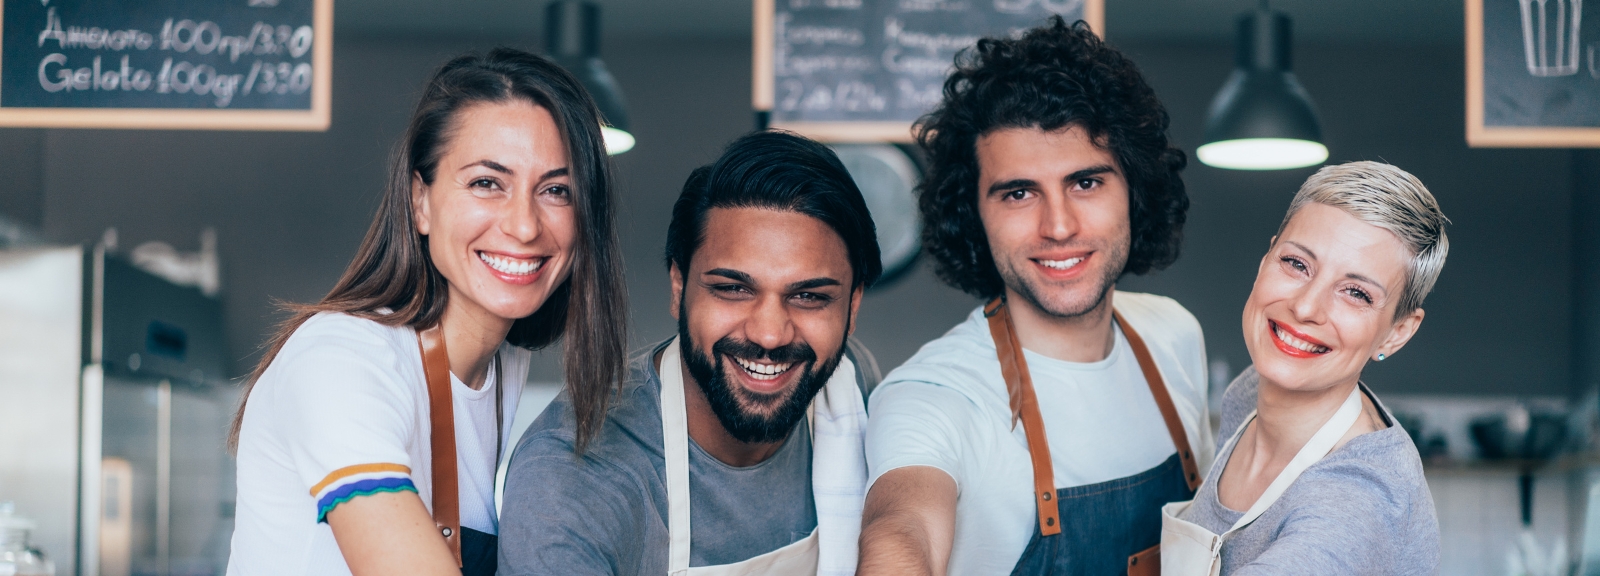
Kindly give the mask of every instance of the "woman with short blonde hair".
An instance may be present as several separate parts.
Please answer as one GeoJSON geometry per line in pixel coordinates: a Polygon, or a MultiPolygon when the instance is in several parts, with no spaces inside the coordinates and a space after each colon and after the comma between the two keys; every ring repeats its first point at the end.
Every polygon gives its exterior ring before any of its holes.
{"type": "Polygon", "coordinates": [[[1418,179],[1394,166],[1373,162],[1355,162],[1321,169],[1302,186],[1262,261],[1243,315],[1243,332],[1254,365],[1234,380],[1224,396],[1221,437],[1229,438],[1193,501],[1168,504],[1163,510],[1162,574],[1432,574],[1438,570],[1440,531],[1418,453],[1404,430],[1360,378],[1366,364],[1393,356],[1414,336],[1424,319],[1423,301],[1436,282],[1448,252],[1445,217],[1433,197],[1418,179]]]}

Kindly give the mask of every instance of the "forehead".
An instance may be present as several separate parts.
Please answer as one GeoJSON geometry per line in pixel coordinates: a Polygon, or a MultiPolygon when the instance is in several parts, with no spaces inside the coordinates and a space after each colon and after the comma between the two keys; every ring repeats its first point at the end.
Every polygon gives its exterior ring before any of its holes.
{"type": "Polygon", "coordinates": [[[1114,155],[1099,143],[1093,141],[1086,130],[1076,125],[1070,125],[1047,132],[1039,127],[1012,127],[997,129],[981,135],[976,142],[976,151],[981,173],[987,178],[1005,178],[1018,177],[1025,173],[1059,173],[1063,175],[1093,165],[1116,165],[1114,155]]]}
{"type": "Polygon", "coordinates": [[[1397,236],[1385,229],[1369,224],[1338,208],[1318,203],[1310,203],[1301,208],[1290,220],[1280,236],[1280,241],[1291,241],[1309,248],[1323,266],[1337,266],[1345,271],[1379,279],[1390,291],[1398,289],[1406,273],[1412,255],[1397,236]]]}
{"type": "Polygon", "coordinates": [[[453,157],[468,163],[490,158],[509,167],[511,162],[544,165],[565,164],[567,153],[561,135],[550,112],[544,108],[522,99],[512,99],[508,101],[469,103],[454,114],[440,152],[442,157],[453,157]]]}
{"type": "Polygon", "coordinates": [[[691,269],[697,272],[719,268],[727,268],[745,272],[760,281],[786,282],[829,276],[848,286],[851,272],[847,249],[842,238],[819,219],[788,210],[740,207],[736,208],[713,208],[707,212],[701,244],[692,256],[691,269]]]}

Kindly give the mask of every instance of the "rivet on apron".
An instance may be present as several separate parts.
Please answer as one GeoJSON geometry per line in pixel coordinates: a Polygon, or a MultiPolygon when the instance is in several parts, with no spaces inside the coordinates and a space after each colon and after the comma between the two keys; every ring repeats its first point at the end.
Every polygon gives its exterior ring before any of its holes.
{"type": "Polygon", "coordinates": [[[453,533],[449,527],[443,527],[442,532],[443,536],[447,538],[451,537],[453,533]]]}
{"type": "Polygon", "coordinates": [[[1129,560],[1130,566],[1135,565],[1137,565],[1138,561],[1138,557],[1136,556],[1132,556],[1129,560]]]}
{"type": "Polygon", "coordinates": [[[1042,499],[1048,501],[1052,499],[1052,497],[1051,493],[1047,492],[1042,492],[1041,495],[1042,499]]]}
{"type": "Polygon", "coordinates": [[[1055,524],[1055,519],[1053,518],[1047,518],[1046,521],[1046,525],[1049,526],[1054,526],[1055,524]]]}

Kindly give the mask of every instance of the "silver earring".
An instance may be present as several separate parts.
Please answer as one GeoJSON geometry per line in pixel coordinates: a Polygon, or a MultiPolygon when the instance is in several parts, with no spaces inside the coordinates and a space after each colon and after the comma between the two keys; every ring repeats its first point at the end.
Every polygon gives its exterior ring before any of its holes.
{"type": "Polygon", "coordinates": [[[1385,360],[1387,356],[1383,353],[1379,353],[1376,358],[1376,361],[1381,362],[1385,360]]]}

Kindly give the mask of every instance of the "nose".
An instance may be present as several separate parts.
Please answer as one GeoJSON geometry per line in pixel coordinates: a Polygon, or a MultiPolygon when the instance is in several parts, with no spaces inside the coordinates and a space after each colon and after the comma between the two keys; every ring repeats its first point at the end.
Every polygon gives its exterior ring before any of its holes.
{"type": "Polygon", "coordinates": [[[514,195],[508,204],[507,209],[500,222],[500,228],[501,232],[523,244],[530,244],[541,235],[543,226],[543,212],[533,193],[531,191],[514,195]]]}
{"type": "Polygon", "coordinates": [[[1051,191],[1043,195],[1041,206],[1043,210],[1040,220],[1040,227],[1039,234],[1043,237],[1051,240],[1062,241],[1068,240],[1077,232],[1079,225],[1074,208],[1064,192],[1051,191]]]}
{"type": "Polygon", "coordinates": [[[779,294],[759,299],[745,324],[746,340],[770,350],[792,343],[794,336],[794,328],[787,308],[779,294]]]}
{"type": "Polygon", "coordinates": [[[1316,284],[1307,284],[1299,289],[1298,293],[1294,295],[1290,303],[1290,310],[1297,322],[1312,325],[1324,324],[1328,300],[1331,296],[1331,290],[1318,290],[1316,284]]]}

